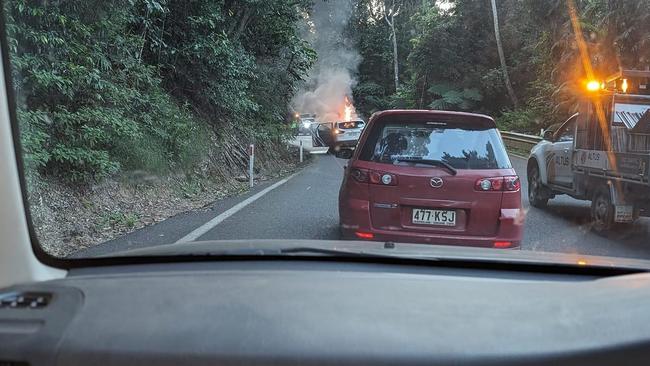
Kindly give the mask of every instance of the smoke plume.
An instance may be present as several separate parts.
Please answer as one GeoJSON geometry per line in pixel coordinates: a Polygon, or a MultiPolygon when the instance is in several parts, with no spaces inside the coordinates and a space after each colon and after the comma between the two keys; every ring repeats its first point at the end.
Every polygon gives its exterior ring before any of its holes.
{"type": "Polygon", "coordinates": [[[352,89],[356,84],[355,78],[360,60],[360,55],[354,48],[350,40],[345,39],[344,32],[352,13],[352,0],[316,0],[312,12],[307,20],[308,25],[304,36],[311,44],[318,54],[318,58],[304,86],[298,92],[292,102],[295,112],[315,114],[318,121],[322,122],[339,120],[343,118],[347,97],[352,101],[352,89]]]}

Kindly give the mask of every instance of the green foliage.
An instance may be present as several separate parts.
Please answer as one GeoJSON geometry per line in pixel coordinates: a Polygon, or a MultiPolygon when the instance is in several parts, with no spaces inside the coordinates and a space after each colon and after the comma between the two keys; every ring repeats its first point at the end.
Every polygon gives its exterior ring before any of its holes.
{"type": "Polygon", "coordinates": [[[545,120],[542,112],[533,108],[524,108],[514,111],[504,111],[496,120],[497,126],[501,129],[507,131],[512,131],[537,135],[542,128],[547,127],[550,121],[545,120]]]}
{"type": "MultiPolygon", "coordinates": [[[[378,9],[377,4],[383,1],[385,5],[392,6],[391,1],[359,0],[355,3],[347,36],[354,41],[361,56],[362,61],[359,67],[358,83],[353,91],[355,103],[358,111],[363,115],[370,115],[376,111],[404,105],[415,105],[415,103],[407,103],[400,94],[401,90],[395,90],[394,81],[393,58],[393,50],[390,32],[382,12],[378,9]]],[[[402,67],[400,71],[400,80],[407,83],[410,76],[409,70],[403,67],[411,50],[410,40],[415,29],[411,18],[420,8],[422,0],[402,0],[394,3],[401,9],[399,13],[395,18],[395,26],[397,30],[397,39],[399,63],[402,67]]]]}
{"type": "Polygon", "coordinates": [[[391,108],[402,109],[411,109],[416,108],[420,109],[421,107],[422,98],[418,98],[418,91],[412,79],[407,81],[402,83],[401,88],[397,90],[397,92],[387,98],[391,107],[391,108]]]}
{"type": "Polygon", "coordinates": [[[296,83],[302,79],[314,61],[315,54],[298,35],[298,25],[310,3],[306,0],[288,2],[281,0],[248,0],[235,2],[218,0],[132,0],[44,2],[19,0],[5,3],[14,85],[16,91],[21,135],[28,167],[42,174],[53,174],[77,182],[87,182],[129,170],[143,170],[155,173],[164,173],[179,169],[188,170],[206,158],[219,131],[234,127],[259,140],[278,139],[285,135],[284,117],[296,83]]]}
{"type": "MultiPolygon", "coordinates": [[[[355,98],[363,112],[389,107],[463,110],[490,114],[498,117],[501,127],[526,132],[536,132],[554,122],[565,119],[575,110],[577,89],[585,75],[569,18],[567,2],[562,0],[499,0],[497,4],[501,35],[509,77],[521,105],[520,110],[514,111],[504,85],[505,76],[500,66],[492,20],[490,1],[457,0],[448,2],[449,8],[440,8],[435,1],[395,1],[404,11],[398,17],[398,23],[401,87],[396,91],[392,89],[392,51],[388,42],[388,26],[383,20],[376,4],[388,2],[381,0],[359,0],[350,26],[352,35],[363,57],[359,70],[359,83],[355,90],[355,98]],[[368,85],[380,85],[384,93],[368,85]]],[[[590,56],[595,72],[602,77],[621,68],[646,69],[650,63],[650,0],[628,1],[594,0],[575,0],[577,9],[590,56]]]]}
{"type": "Polygon", "coordinates": [[[21,122],[21,140],[24,153],[24,159],[28,169],[37,169],[46,166],[50,159],[51,155],[47,146],[49,136],[46,132],[47,126],[51,121],[45,112],[37,111],[26,111],[23,109],[18,109],[18,118],[21,122]]]}
{"type": "Polygon", "coordinates": [[[450,84],[433,84],[427,91],[436,98],[429,105],[430,108],[435,109],[448,110],[446,109],[457,110],[469,110],[484,98],[483,97],[477,88],[473,88],[457,90],[450,84]]]}
{"type": "Polygon", "coordinates": [[[101,230],[111,228],[113,229],[118,228],[123,228],[132,229],[137,223],[139,219],[137,215],[133,213],[113,212],[114,213],[109,213],[102,216],[97,223],[96,228],[97,230],[101,230]]]}
{"type": "Polygon", "coordinates": [[[387,94],[385,89],[383,86],[371,81],[360,83],[354,88],[354,98],[357,108],[369,115],[377,111],[388,109],[390,104],[387,98],[387,94]]]}
{"type": "Polygon", "coordinates": [[[203,189],[203,187],[200,180],[196,179],[189,179],[180,183],[179,188],[179,193],[181,197],[186,198],[192,198],[197,196],[203,189]]]}

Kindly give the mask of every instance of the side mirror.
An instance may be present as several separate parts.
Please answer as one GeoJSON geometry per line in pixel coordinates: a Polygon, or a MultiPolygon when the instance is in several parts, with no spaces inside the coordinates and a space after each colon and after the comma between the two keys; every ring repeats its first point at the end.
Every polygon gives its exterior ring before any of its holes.
{"type": "Polygon", "coordinates": [[[337,151],[336,150],[335,156],[340,159],[349,159],[351,158],[353,154],[353,150],[349,149],[342,149],[337,151]]]}
{"type": "Polygon", "coordinates": [[[545,130],[543,134],[543,139],[549,141],[553,141],[554,133],[554,131],[550,130],[545,130]]]}

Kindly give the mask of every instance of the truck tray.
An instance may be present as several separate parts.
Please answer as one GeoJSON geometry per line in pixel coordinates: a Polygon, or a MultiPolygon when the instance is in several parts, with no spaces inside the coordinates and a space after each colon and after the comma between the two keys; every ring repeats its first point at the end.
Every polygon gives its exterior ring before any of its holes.
{"type": "Polygon", "coordinates": [[[641,183],[650,183],[648,169],[650,165],[650,154],[636,153],[608,152],[597,150],[589,150],[577,149],[574,158],[574,167],[578,170],[589,172],[590,174],[603,175],[615,178],[624,178],[627,180],[637,181],[641,183]],[[610,163],[609,154],[613,155],[615,164],[610,163]]]}

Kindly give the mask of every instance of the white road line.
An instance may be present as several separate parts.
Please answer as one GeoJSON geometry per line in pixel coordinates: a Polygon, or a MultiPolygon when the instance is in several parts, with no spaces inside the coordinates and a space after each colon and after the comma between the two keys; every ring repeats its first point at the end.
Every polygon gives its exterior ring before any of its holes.
{"type": "Polygon", "coordinates": [[[181,243],[194,241],[212,229],[219,224],[239,211],[271,191],[282,185],[299,173],[297,172],[288,177],[277,182],[234,206],[202,225],[175,242],[177,243],[181,243]]]}

